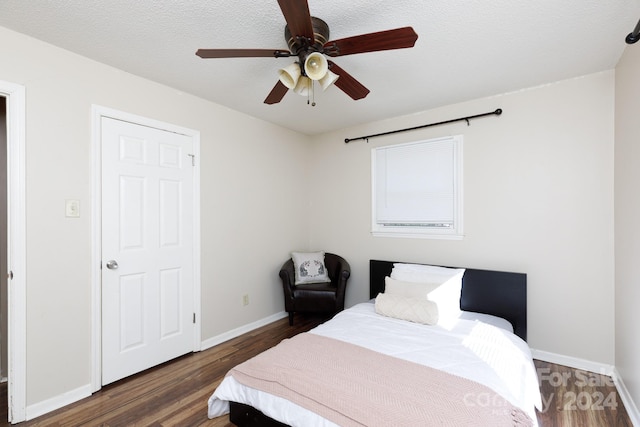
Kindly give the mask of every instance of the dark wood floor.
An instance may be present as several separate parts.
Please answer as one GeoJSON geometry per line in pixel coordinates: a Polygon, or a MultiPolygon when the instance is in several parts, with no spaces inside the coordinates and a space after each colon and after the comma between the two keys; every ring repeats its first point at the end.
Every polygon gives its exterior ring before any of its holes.
{"type": "Polygon", "coordinates": [[[541,427],[579,426],[608,427],[634,427],[611,378],[607,376],[600,375],[555,364],[534,360],[538,373],[543,403],[543,409],[538,415],[538,420],[541,427]]]}
{"type": "MultiPolygon", "coordinates": [[[[19,426],[193,426],[232,427],[227,415],[213,420],[207,419],[207,400],[230,368],[287,338],[310,329],[327,319],[315,317],[296,316],[294,327],[289,327],[287,319],[283,319],[202,352],[188,355],[105,387],[90,397],[36,419],[19,424],[19,426]]],[[[630,420],[610,378],[536,360],[545,409],[537,415],[541,427],[571,426],[590,427],[633,427],[630,420]]],[[[6,383],[0,386],[0,401],[6,401],[6,383]]],[[[7,420],[6,412],[0,411],[0,419],[7,420]]],[[[0,427],[9,426],[7,422],[0,421],[0,427]]]]}

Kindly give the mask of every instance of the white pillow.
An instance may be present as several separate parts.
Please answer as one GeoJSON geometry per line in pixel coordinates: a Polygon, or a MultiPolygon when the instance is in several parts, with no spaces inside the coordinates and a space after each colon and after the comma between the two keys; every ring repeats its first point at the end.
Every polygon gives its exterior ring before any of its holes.
{"type": "Polygon", "coordinates": [[[385,279],[385,293],[389,293],[395,295],[404,297],[425,299],[433,302],[438,306],[439,319],[446,320],[459,317],[460,313],[461,280],[462,276],[455,275],[445,282],[440,284],[407,282],[401,281],[387,277],[385,279]]]}
{"type": "Polygon", "coordinates": [[[391,278],[407,282],[424,283],[443,283],[454,277],[459,277],[460,283],[466,269],[442,267],[429,265],[411,264],[395,263],[392,269],[391,278]]]}
{"type": "Polygon", "coordinates": [[[436,294],[432,295],[429,299],[433,300],[437,297],[439,306],[439,318],[446,318],[458,317],[460,313],[460,300],[462,285],[462,280],[465,270],[460,268],[452,268],[429,265],[417,264],[395,263],[391,273],[391,278],[405,282],[428,284],[448,284],[444,288],[439,290],[436,294]]]}
{"type": "Polygon", "coordinates": [[[390,294],[413,298],[429,299],[429,294],[441,285],[437,283],[416,283],[397,280],[387,276],[385,279],[385,293],[390,294]]]}
{"type": "Polygon", "coordinates": [[[375,304],[375,309],[376,313],[385,316],[413,322],[418,323],[432,325],[438,323],[438,308],[437,304],[426,299],[406,297],[399,295],[381,293],[376,297],[375,304]]]}
{"type": "Polygon", "coordinates": [[[323,250],[318,252],[292,252],[291,256],[294,264],[295,278],[295,283],[296,285],[308,283],[322,283],[331,281],[324,263],[324,254],[323,250]]]}

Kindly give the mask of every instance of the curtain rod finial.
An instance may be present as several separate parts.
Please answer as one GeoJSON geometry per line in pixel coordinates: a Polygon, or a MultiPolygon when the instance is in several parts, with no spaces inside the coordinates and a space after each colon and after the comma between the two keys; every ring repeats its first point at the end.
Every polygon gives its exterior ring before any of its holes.
{"type": "Polygon", "coordinates": [[[625,40],[627,44],[631,44],[636,43],[639,39],[640,41],[640,19],[634,28],[633,32],[629,33],[625,39],[625,40]]]}

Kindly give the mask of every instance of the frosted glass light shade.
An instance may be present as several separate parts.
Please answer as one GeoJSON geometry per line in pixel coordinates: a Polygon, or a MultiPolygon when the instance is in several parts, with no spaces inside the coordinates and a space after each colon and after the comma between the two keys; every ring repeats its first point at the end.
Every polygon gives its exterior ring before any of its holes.
{"type": "Polygon", "coordinates": [[[279,75],[279,80],[289,89],[294,89],[296,86],[301,76],[301,70],[300,66],[297,62],[291,64],[288,66],[283,68],[278,71],[279,75]]]}
{"type": "Polygon", "coordinates": [[[324,77],[322,77],[319,81],[320,86],[322,87],[323,91],[325,90],[339,78],[339,75],[336,74],[329,70],[328,70],[324,77]]]}
{"type": "Polygon", "coordinates": [[[305,72],[306,76],[313,80],[319,80],[325,76],[328,70],[328,62],[326,58],[320,52],[314,52],[309,54],[305,60],[304,67],[305,72]]]}
{"type": "Polygon", "coordinates": [[[294,92],[298,94],[303,96],[307,96],[309,93],[312,82],[309,78],[305,76],[301,76],[298,81],[297,84],[294,89],[294,92]]]}

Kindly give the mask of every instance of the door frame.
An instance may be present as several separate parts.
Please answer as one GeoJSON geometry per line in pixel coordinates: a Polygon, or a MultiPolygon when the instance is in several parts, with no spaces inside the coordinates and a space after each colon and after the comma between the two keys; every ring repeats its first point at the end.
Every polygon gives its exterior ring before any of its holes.
{"type": "Polygon", "coordinates": [[[102,244],[101,233],[102,193],[101,118],[106,117],[175,133],[190,137],[193,142],[194,165],[193,238],[194,267],[193,276],[193,306],[195,317],[193,348],[193,352],[201,350],[201,286],[200,235],[200,132],[163,122],[97,105],[92,105],[92,201],[91,205],[92,231],[92,263],[91,267],[92,275],[91,282],[92,318],[92,392],[98,391],[102,386],[102,365],[101,361],[102,347],[101,342],[102,332],[101,309],[102,305],[101,292],[101,274],[102,244]]]}
{"type": "Polygon", "coordinates": [[[26,163],[25,159],[26,123],[26,95],[24,86],[0,80],[0,95],[6,98],[7,112],[7,187],[8,210],[7,267],[12,276],[8,278],[8,350],[8,417],[10,422],[15,423],[26,420],[26,254],[26,163]]]}

